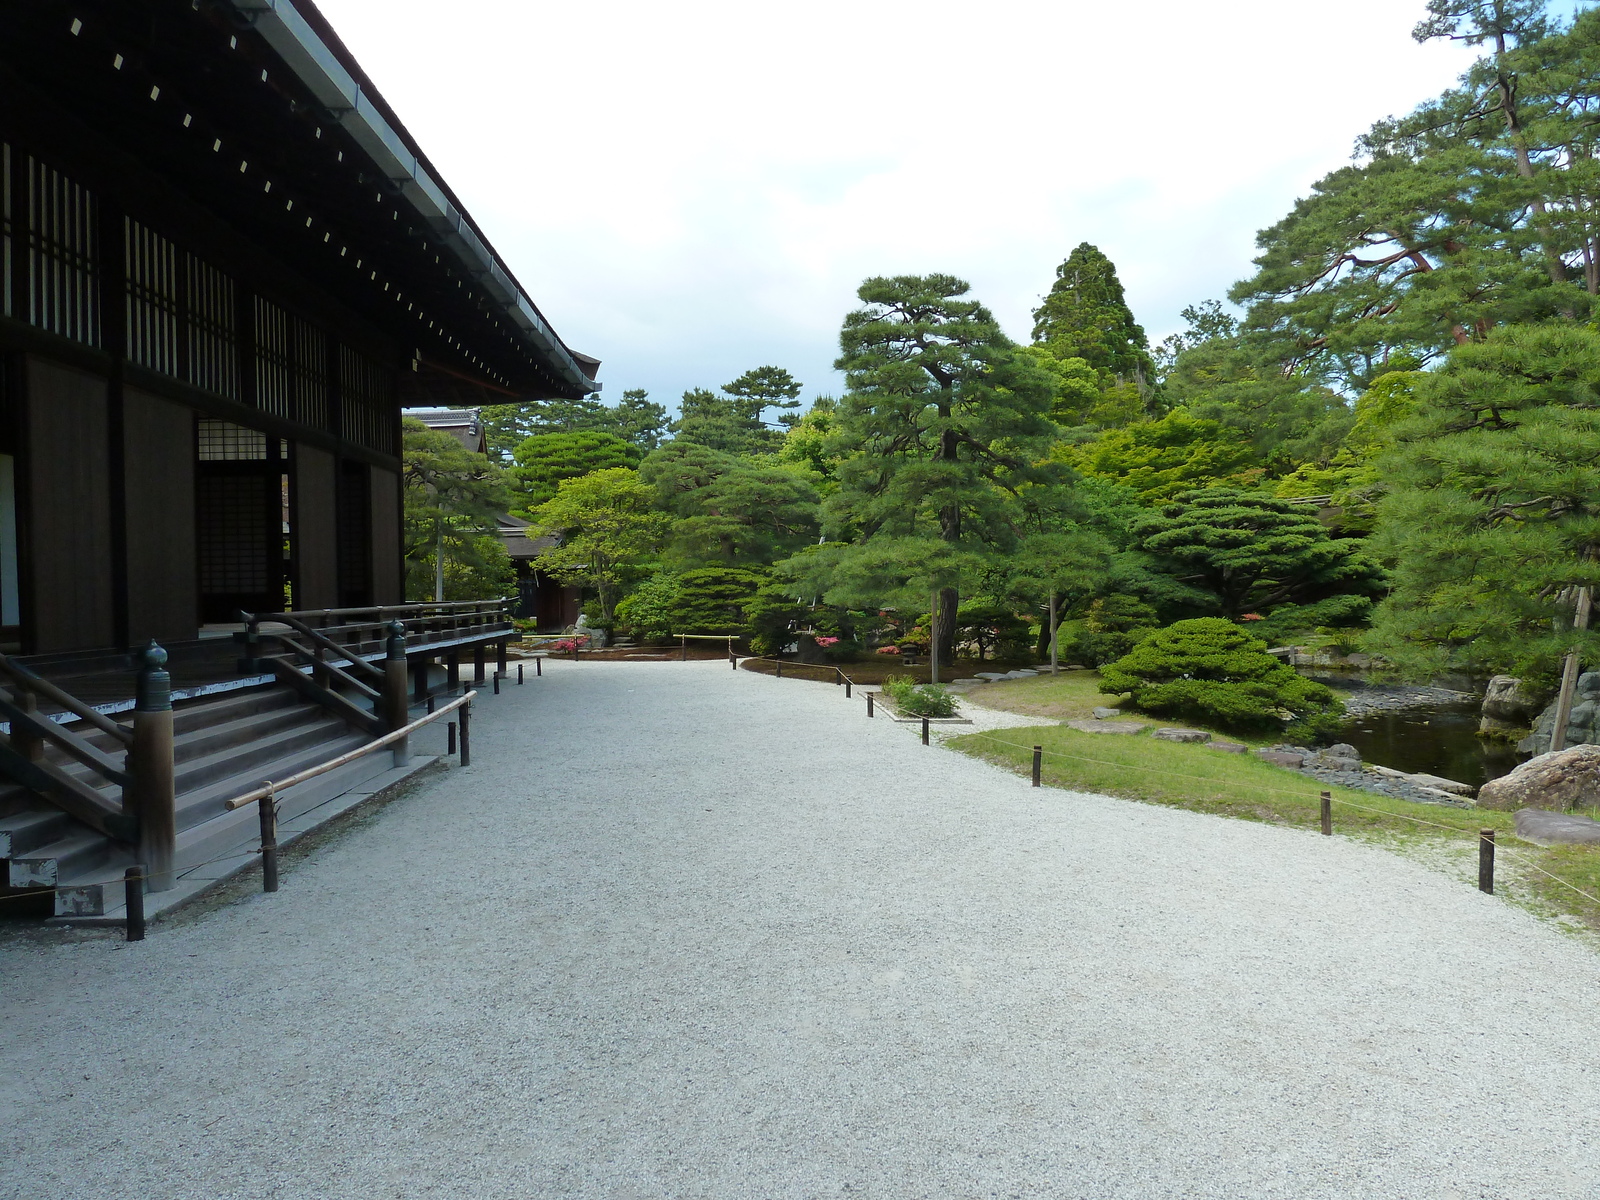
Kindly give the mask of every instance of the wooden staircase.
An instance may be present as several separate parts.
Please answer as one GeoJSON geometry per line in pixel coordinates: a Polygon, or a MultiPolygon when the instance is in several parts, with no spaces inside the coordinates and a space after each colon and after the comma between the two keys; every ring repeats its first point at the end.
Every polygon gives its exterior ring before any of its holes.
{"type": "MultiPolygon", "coordinates": [[[[251,807],[229,813],[225,803],[270,779],[283,779],[365,744],[370,736],[279,682],[181,702],[174,707],[174,760],[176,776],[177,839],[174,869],[179,874],[253,841],[257,817],[251,807]]],[[[120,895],[122,870],[134,861],[134,847],[113,840],[19,785],[0,780],[0,894],[53,888],[55,915],[97,915],[106,911],[109,896],[120,895]]],[[[52,745],[45,752],[50,761],[116,803],[118,791],[52,745]]],[[[372,755],[342,770],[338,782],[346,787],[388,769],[383,755],[372,755]]],[[[78,724],[67,726],[110,757],[125,750],[111,735],[78,724]]]]}

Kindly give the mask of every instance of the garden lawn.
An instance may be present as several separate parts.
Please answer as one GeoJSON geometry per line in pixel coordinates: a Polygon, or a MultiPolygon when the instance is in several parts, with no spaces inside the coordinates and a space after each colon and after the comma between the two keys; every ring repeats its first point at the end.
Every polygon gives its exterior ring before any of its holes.
{"type": "MultiPolygon", "coordinates": [[[[1062,721],[1091,718],[1095,707],[1116,707],[1121,696],[1100,692],[1101,677],[1097,671],[1085,669],[1064,670],[1056,675],[1042,674],[1036,678],[987,683],[966,693],[974,702],[982,706],[1053,721],[1062,721]]],[[[1143,713],[1129,706],[1123,712],[1123,719],[1146,721],[1154,728],[1195,728],[1210,732],[1219,738],[1259,747],[1283,741],[1282,734],[1244,734],[1201,722],[1183,721],[1143,713]]],[[[1105,740],[1107,735],[1083,735],[1105,740]]],[[[1336,691],[1342,700],[1349,693],[1336,691]]]]}
{"type": "MultiPolygon", "coordinates": [[[[1115,796],[1219,815],[1300,827],[1315,827],[1320,819],[1320,786],[1315,780],[1248,755],[1223,753],[1203,745],[1162,742],[1146,735],[1120,736],[1087,733],[1049,724],[947,738],[947,746],[1025,775],[1031,771],[1033,745],[1044,747],[1042,781],[1046,786],[1115,796]]],[[[1332,787],[1334,833],[1375,842],[1388,848],[1427,859],[1468,881],[1476,881],[1478,830],[1495,829],[1498,843],[1496,893],[1544,914],[1574,918],[1600,931],[1600,848],[1589,846],[1542,848],[1515,839],[1512,813],[1415,803],[1378,794],[1332,787]]],[[[1020,680],[1017,687],[1060,681],[1020,680]]],[[[1066,687],[1093,687],[1075,681],[1066,687]]]]}

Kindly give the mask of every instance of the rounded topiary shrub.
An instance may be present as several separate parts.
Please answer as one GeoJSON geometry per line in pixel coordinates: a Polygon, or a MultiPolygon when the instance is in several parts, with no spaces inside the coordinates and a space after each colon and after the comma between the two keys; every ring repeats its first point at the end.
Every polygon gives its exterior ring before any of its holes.
{"type": "Polygon", "coordinates": [[[1291,667],[1265,652],[1267,645],[1230,621],[1216,617],[1184,620],[1148,634],[1132,651],[1102,669],[1102,692],[1130,693],[1135,706],[1145,712],[1170,715],[1241,729],[1279,728],[1287,720],[1315,721],[1339,713],[1340,706],[1331,689],[1299,676],[1291,667]]]}

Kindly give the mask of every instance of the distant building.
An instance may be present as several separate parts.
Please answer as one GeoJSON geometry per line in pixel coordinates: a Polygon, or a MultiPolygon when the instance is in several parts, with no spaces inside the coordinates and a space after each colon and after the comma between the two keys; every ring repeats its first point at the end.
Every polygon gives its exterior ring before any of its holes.
{"type": "Polygon", "coordinates": [[[402,410],[402,418],[415,419],[432,429],[452,435],[469,451],[480,454],[488,455],[487,435],[477,409],[437,408],[407,408],[402,410]]]}

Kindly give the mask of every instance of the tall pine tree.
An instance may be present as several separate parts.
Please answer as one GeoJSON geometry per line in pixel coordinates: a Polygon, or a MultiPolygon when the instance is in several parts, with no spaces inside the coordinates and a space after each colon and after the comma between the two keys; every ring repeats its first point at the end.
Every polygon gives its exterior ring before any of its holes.
{"type": "MultiPolygon", "coordinates": [[[[896,540],[926,545],[930,537],[964,558],[1008,549],[1015,543],[1016,490],[1039,475],[1038,462],[1056,431],[1047,417],[1052,394],[1049,378],[1003,334],[989,310],[966,297],[970,285],[950,275],[868,278],[857,293],[864,305],[845,318],[837,367],[845,372],[848,390],[838,409],[835,442],[843,457],[838,469],[839,486],[826,505],[828,524],[875,560],[896,540]]],[[[950,662],[960,595],[958,572],[929,571],[928,580],[939,587],[941,657],[950,662]]],[[[842,578],[853,573],[848,550],[835,561],[842,578]]]]}
{"type": "Polygon", "coordinates": [[[1147,403],[1153,392],[1154,368],[1146,335],[1129,308],[1114,264],[1096,246],[1082,242],[1057,269],[1055,282],[1034,315],[1033,342],[1059,360],[1082,359],[1101,376],[1103,387],[1132,385],[1141,401],[1147,403]]]}

